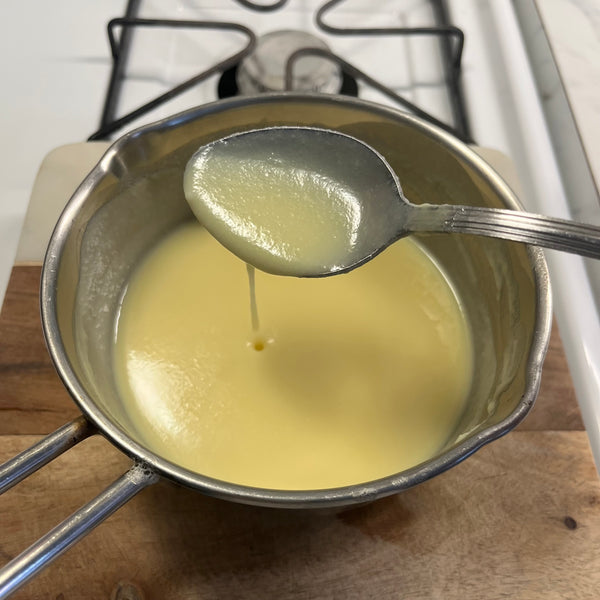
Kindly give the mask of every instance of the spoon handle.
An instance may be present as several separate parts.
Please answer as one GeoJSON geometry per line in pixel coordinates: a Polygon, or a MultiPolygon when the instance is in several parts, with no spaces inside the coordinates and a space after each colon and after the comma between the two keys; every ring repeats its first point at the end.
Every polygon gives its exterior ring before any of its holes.
{"type": "Polygon", "coordinates": [[[600,227],[576,222],[519,211],[468,206],[440,205],[425,204],[416,206],[409,219],[409,230],[415,232],[458,232],[501,238],[568,252],[592,258],[600,259],[600,227]]]}

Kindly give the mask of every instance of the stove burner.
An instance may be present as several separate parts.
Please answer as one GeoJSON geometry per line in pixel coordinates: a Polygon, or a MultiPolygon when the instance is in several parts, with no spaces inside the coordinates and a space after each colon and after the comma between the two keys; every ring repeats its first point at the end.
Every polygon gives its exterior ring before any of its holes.
{"type": "MultiPolygon", "coordinates": [[[[236,65],[229,69],[225,70],[219,79],[217,91],[219,99],[229,98],[237,95],[241,95],[237,82],[237,72],[239,65],[236,65]]],[[[349,96],[358,97],[358,87],[356,79],[342,69],[341,75],[342,79],[340,88],[338,93],[349,96]]]]}
{"type": "Polygon", "coordinates": [[[274,11],[284,6],[287,2],[287,0],[277,0],[271,4],[256,4],[248,0],[236,0],[240,5],[246,8],[257,11],[262,12],[267,12],[274,11]]]}
{"type": "MultiPolygon", "coordinates": [[[[236,76],[238,89],[242,95],[250,95],[260,93],[286,91],[286,65],[290,57],[297,51],[304,48],[312,48],[329,51],[327,44],[319,38],[307,32],[292,30],[282,30],[268,33],[259,37],[253,50],[240,62],[236,76]]],[[[341,70],[337,64],[317,56],[305,56],[297,61],[294,67],[290,90],[300,92],[338,93],[341,85],[341,70]]]]}

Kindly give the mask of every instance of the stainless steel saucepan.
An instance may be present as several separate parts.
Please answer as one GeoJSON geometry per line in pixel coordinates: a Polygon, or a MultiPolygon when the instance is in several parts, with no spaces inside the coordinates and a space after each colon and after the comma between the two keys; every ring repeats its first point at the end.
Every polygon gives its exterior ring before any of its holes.
{"type": "Polygon", "coordinates": [[[163,477],[216,497],[251,504],[291,508],[332,507],[362,503],[404,490],[449,469],[483,445],[508,432],[526,416],[537,394],[551,326],[551,304],[547,270],[541,250],[516,243],[472,236],[420,236],[420,240],[447,273],[457,291],[473,330],[475,362],[474,375],[465,412],[444,447],[431,459],[415,467],[378,480],[335,489],[304,491],[284,491],[246,487],[210,478],[167,461],[145,443],[123,409],[113,378],[111,353],[116,313],[126,280],[139,260],[165,233],[192,216],[183,197],[182,177],[185,164],[199,145],[237,131],[276,125],[307,125],[340,130],[365,141],[386,158],[401,180],[405,191],[414,203],[468,204],[520,210],[520,205],[509,188],[475,152],[448,134],[404,113],[363,101],[327,95],[276,94],[232,99],[203,106],[131,132],[114,143],[70,199],[53,233],[44,262],[41,286],[41,314],[48,350],[61,379],[83,414],[0,468],[0,492],[6,490],[83,439],[99,432],[133,459],[131,468],[105,491],[0,570],[0,598],[4,598],[145,487],[163,477]]]}

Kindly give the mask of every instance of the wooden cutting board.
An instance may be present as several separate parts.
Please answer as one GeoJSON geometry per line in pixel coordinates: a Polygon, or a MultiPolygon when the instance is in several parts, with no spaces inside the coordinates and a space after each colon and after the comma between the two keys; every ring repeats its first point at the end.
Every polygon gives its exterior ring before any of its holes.
{"type": "MultiPolygon", "coordinates": [[[[505,598],[533,599],[598,598],[600,586],[600,483],[580,416],[560,340],[555,329],[545,364],[541,393],[532,412],[518,429],[483,449],[443,475],[402,494],[355,509],[334,513],[260,509],[216,500],[163,481],[145,490],[13,596],[19,599],[220,599],[224,598],[331,599],[398,598],[422,599],[505,598]]],[[[42,339],[38,305],[39,265],[15,266],[0,316],[0,463],[79,414],[53,370],[42,339]]],[[[0,497],[0,565],[4,564],[118,477],[130,462],[101,437],[95,435],[0,497]]]]}
{"type": "MultiPolygon", "coordinates": [[[[89,599],[110,598],[182,599],[251,598],[305,599],[312,598],[596,598],[600,587],[600,484],[575,399],[560,342],[556,333],[547,357],[541,394],[531,414],[517,430],[489,445],[449,472],[402,494],[338,514],[262,509],[219,501],[165,482],[148,488],[16,594],[15,598],[89,599]]],[[[51,367],[42,339],[38,307],[39,267],[15,267],[0,319],[0,461],[4,461],[78,413],[51,367]]],[[[3,564],[97,493],[126,469],[129,461],[99,435],[86,441],[0,497],[0,560],[3,564]]]]}

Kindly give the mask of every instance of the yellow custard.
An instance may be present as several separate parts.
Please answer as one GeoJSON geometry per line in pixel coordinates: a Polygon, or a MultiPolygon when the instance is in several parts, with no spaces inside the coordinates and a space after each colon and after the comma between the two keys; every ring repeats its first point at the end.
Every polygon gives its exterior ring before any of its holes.
{"type": "Polygon", "coordinates": [[[471,378],[472,362],[470,332],[451,287],[427,254],[413,240],[401,240],[368,264],[348,274],[324,279],[297,279],[256,272],[256,287],[263,330],[253,334],[250,318],[246,265],[223,247],[196,222],[182,226],[157,245],[134,273],[124,297],[118,321],[114,355],[117,383],[126,409],[148,446],[163,457],[199,473],[230,482],[274,489],[321,489],[360,483],[396,473],[431,457],[447,440],[463,409],[471,378]]]}

